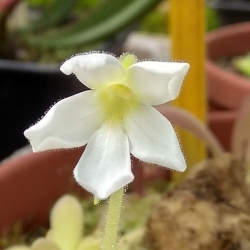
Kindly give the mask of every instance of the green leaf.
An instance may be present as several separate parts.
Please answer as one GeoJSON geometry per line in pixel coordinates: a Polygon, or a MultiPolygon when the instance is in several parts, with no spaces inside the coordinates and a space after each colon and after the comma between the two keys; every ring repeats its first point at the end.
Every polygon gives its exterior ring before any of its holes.
{"type": "Polygon", "coordinates": [[[47,239],[43,238],[38,238],[31,246],[30,250],[60,250],[60,248],[53,242],[47,239]]]}
{"type": "Polygon", "coordinates": [[[84,216],[82,208],[80,204],[77,199],[69,195],[65,195],[57,201],[53,207],[50,215],[50,219],[51,229],[47,236],[48,240],[50,240],[55,243],[59,246],[60,250],[75,250],[81,239],[83,234],[84,216]]]}
{"type": "Polygon", "coordinates": [[[4,249],[7,250],[30,250],[30,248],[26,246],[20,246],[22,245],[18,246],[14,246],[4,249]]]}
{"type": "Polygon", "coordinates": [[[44,47],[60,47],[69,46],[84,45],[88,45],[92,43],[97,42],[109,37],[133,23],[147,13],[162,0],[121,0],[117,1],[111,0],[106,0],[101,4],[82,22],[68,29],[53,35],[44,36],[29,37],[28,39],[29,44],[38,45],[44,47]]]}
{"type": "Polygon", "coordinates": [[[28,32],[33,32],[47,28],[49,28],[53,26],[58,24],[60,21],[64,19],[72,8],[80,0],[56,0],[51,6],[43,15],[40,19],[30,24],[29,26],[25,27],[23,31],[28,32]]]}

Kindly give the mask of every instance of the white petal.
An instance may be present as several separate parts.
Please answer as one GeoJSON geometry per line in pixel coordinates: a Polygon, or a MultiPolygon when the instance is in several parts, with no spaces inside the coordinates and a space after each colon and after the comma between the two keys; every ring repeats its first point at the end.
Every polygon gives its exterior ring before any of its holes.
{"type": "Polygon", "coordinates": [[[131,165],[128,140],[122,128],[118,126],[113,126],[105,123],[91,138],[83,154],[74,170],[74,175],[78,183],[84,188],[93,194],[99,199],[106,199],[113,193],[126,185],[132,181],[134,177],[131,171],[131,165]]]}
{"type": "Polygon", "coordinates": [[[91,53],[87,54],[77,55],[71,58],[64,62],[60,69],[62,72],[68,75],[74,73],[76,76],[83,84],[92,89],[96,89],[99,86],[105,84],[118,83],[122,81],[125,75],[125,71],[122,66],[119,60],[113,56],[109,54],[99,53],[91,53]]]}
{"type": "Polygon", "coordinates": [[[80,202],[74,197],[70,195],[65,195],[59,199],[55,204],[52,209],[50,216],[50,222],[52,233],[50,233],[49,239],[56,243],[59,246],[60,250],[75,250],[79,243],[83,235],[84,217],[82,208],[80,202]]]}
{"type": "Polygon", "coordinates": [[[125,129],[129,139],[130,146],[130,150],[133,155],[139,159],[143,161],[156,164],[172,169],[179,171],[184,171],[186,167],[185,161],[181,150],[179,144],[176,134],[172,126],[169,121],[156,110],[150,106],[142,105],[140,109],[128,118],[125,124],[125,129]]]}
{"type": "Polygon", "coordinates": [[[62,100],[55,104],[41,120],[36,124],[25,131],[24,134],[30,141],[34,152],[52,149],[63,148],[71,148],[85,145],[95,130],[99,128],[103,121],[103,117],[100,109],[94,95],[94,91],[86,91],[62,100]]]}
{"type": "Polygon", "coordinates": [[[143,61],[135,64],[128,68],[127,72],[126,85],[128,85],[144,104],[155,105],[159,105],[174,99],[178,96],[182,82],[189,68],[189,64],[185,63],[169,62],[143,61]]]}

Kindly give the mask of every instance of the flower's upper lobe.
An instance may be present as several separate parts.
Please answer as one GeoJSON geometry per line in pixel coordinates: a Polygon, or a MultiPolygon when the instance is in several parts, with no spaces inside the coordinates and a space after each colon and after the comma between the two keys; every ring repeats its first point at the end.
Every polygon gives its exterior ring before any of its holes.
{"type": "Polygon", "coordinates": [[[52,107],[42,120],[28,129],[24,133],[29,140],[35,152],[51,149],[64,148],[73,148],[88,144],[74,171],[75,178],[84,188],[91,192],[99,199],[105,199],[112,193],[131,182],[134,177],[131,171],[130,153],[141,160],[170,168],[179,171],[185,171],[186,165],[175,132],[170,122],[150,105],[158,105],[173,100],[178,96],[182,82],[189,68],[188,63],[170,62],[160,62],[150,61],[136,62],[136,58],[129,54],[118,59],[109,54],[99,53],[88,54],[75,56],[66,61],[60,68],[66,74],[74,73],[81,82],[91,89],[60,101],[52,107]]]}

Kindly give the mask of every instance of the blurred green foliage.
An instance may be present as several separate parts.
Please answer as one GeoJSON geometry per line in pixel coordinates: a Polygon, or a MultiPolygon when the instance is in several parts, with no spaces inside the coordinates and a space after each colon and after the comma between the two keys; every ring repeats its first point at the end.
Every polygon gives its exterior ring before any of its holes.
{"type": "Polygon", "coordinates": [[[218,14],[216,10],[208,7],[206,9],[206,30],[209,31],[216,29],[220,26],[220,22],[218,14]]]}
{"type": "Polygon", "coordinates": [[[250,78],[250,52],[245,55],[239,56],[238,56],[234,58],[233,57],[232,64],[236,70],[244,75],[249,78],[250,78]]]}
{"type": "Polygon", "coordinates": [[[155,9],[153,10],[143,18],[140,27],[140,31],[144,32],[155,33],[161,33],[163,34],[168,33],[168,26],[166,13],[162,12],[157,9],[155,9]]]}
{"type": "MultiPolygon", "coordinates": [[[[168,17],[168,13],[159,10],[159,8],[155,8],[155,9],[145,16],[142,21],[140,27],[140,31],[144,32],[155,33],[168,34],[169,32],[168,17]]],[[[206,25],[206,31],[210,31],[216,29],[220,26],[220,23],[218,14],[216,10],[208,7],[207,6],[205,11],[206,25]]]]}
{"type": "MultiPolygon", "coordinates": [[[[158,7],[154,9],[148,14],[143,18],[140,27],[140,31],[145,32],[156,33],[160,33],[164,34],[169,33],[169,26],[167,21],[168,19],[168,14],[162,11],[161,12],[159,7],[158,7]]],[[[206,31],[214,30],[220,26],[220,23],[218,15],[216,10],[209,7],[206,7],[205,16],[206,14],[206,31]]],[[[103,0],[79,0],[75,8],[77,10],[88,10],[92,8],[97,4],[101,2],[103,0]]],[[[54,3],[56,1],[54,0],[27,0],[29,6],[34,7],[39,7],[48,6],[54,3]]]]}
{"type": "MultiPolygon", "coordinates": [[[[93,7],[102,0],[79,0],[76,6],[76,8],[88,9],[93,7]]],[[[56,1],[54,0],[27,0],[29,6],[34,7],[38,7],[36,8],[42,7],[53,4],[56,1]]]]}

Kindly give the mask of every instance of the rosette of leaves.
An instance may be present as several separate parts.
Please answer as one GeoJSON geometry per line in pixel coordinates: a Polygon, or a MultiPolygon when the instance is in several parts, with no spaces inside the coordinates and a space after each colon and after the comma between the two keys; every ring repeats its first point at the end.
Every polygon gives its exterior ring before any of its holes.
{"type": "Polygon", "coordinates": [[[111,0],[99,0],[92,9],[85,13],[82,5],[78,5],[76,16],[75,6],[79,4],[80,0],[54,0],[38,20],[30,22],[27,26],[16,31],[10,35],[8,32],[6,23],[10,14],[20,0],[5,0],[0,2],[0,57],[7,57],[6,51],[14,51],[9,48],[10,44],[18,42],[22,49],[29,50],[37,61],[38,57],[47,53],[51,57],[55,50],[60,50],[64,53],[61,57],[65,58],[65,50],[70,55],[75,51],[83,51],[83,48],[91,49],[92,46],[108,39],[127,27],[133,24],[156,6],[162,0],[121,0],[117,1],[111,0]],[[68,18],[73,16],[75,18],[68,18]],[[11,38],[12,42],[8,39],[11,38]]]}

